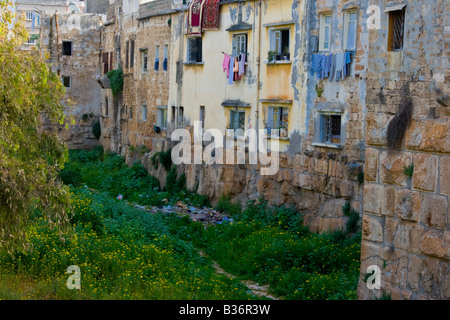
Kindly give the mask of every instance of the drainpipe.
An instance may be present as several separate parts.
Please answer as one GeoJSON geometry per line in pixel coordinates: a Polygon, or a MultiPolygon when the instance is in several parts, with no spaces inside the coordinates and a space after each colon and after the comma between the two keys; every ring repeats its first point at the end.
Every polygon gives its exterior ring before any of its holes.
{"type": "Polygon", "coordinates": [[[257,108],[256,113],[256,123],[257,145],[257,149],[259,146],[259,125],[260,103],[260,88],[261,86],[260,81],[261,75],[260,77],[261,69],[261,53],[262,31],[262,0],[258,0],[259,26],[258,42],[257,63],[257,77],[256,100],[256,104],[257,108]]]}
{"type": "Polygon", "coordinates": [[[55,12],[55,22],[57,38],[57,42],[56,46],[57,52],[57,73],[59,77],[60,75],[60,59],[59,42],[59,30],[58,26],[57,9],[55,12]]]}

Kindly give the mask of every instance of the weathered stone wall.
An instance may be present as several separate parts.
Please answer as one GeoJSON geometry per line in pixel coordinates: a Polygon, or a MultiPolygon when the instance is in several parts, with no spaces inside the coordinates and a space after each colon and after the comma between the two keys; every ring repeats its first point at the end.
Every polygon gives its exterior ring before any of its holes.
{"type": "Polygon", "coordinates": [[[93,133],[92,126],[97,121],[100,114],[100,100],[101,92],[96,80],[99,73],[100,45],[100,28],[102,21],[100,16],[93,14],[43,14],[40,38],[41,48],[50,54],[49,62],[52,66],[53,71],[57,72],[62,77],[70,77],[70,87],[66,87],[66,97],[71,101],[66,111],[69,116],[73,116],[75,124],[69,123],[68,129],[63,126],[58,126],[58,131],[63,140],[67,143],[69,148],[92,148],[100,143],[93,133]],[[72,55],[66,55],[62,54],[62,41],[72,41],[72,55]]]}
{"type": "MultiPolygon", "coordinates": [[[[121,1],[116,1],[114,5],[110,7],[107,14],[108,18],[103,34],[104,52],[114,52],[114,68],[122,67],[124,75],[124,86],[122,95],[113,96],[110,89],[106,88],[103,93],[102,142],[105,148],[125,155],[128,161],[133,149],[140,149],[152,150],[153,144],[151,137],[158,136],[155,132],[156,116],[157,107],[167,106],[169,86],[169,75],[168,70],[163,70],[163,60],[164,46],[167,45],[169,50],[171,31],[168,21],[172,15],[161,13],[161,5],[155,7],[151,4],[127,6],[121,1]],[[159,70],[155,70],[155,46],[159,46],[159,70]],[[143,51],[147,51],[147,70],[143,70],[143,51]],[[141,108],[144,104],[147,108],[147,118],[143,117],[141,108]],[[131,41],[134,41],[134,54],[131,58],[131,41]],[[108,102],[108,115],[106,115],[106,98],[108,102]],[[126,62],[127,52],[127,42],[128,44],[128,67],[126,62]],[[133,58],[133,66],[129,63],[133,58]]],[[[167,1],[158,1],[166,6],[167,1]]],[[[165,136],[164,130],[159,136],[165,136]]]]}
{"type": "MultiPolygon", "coordinates": [[[[387,51],[388,14],[383,12],[393,1],[376,1],[381,10],[381,30],[370,30],[369,70],[367,78],[366,156],[365,169],[363,236],[361,254],[361,279],[359,287],[359,298],[364,299],[378,297],[384,292],[389,293],[393,299],[450,299],[450,221],[448,200],[450,193],[450,131],[449,74],[448,19],[450,7],[447,1],[411,1],[405,1],[405,29],[404,48],[400,51],[387,51]],[[398,148],[388,148],[388,126],[407,106],[408,102],[412,102],[412,113],[409,125],[398,148]],[[381,290],[369,290],[363,280],[369,265],[377,265],[381,270],[381,290]],[[405,168],[413,165],[412,177],[405,175],[405,168]]],[[[403,117],[403,123],[407,121],[408,117],[403,117]]]]}

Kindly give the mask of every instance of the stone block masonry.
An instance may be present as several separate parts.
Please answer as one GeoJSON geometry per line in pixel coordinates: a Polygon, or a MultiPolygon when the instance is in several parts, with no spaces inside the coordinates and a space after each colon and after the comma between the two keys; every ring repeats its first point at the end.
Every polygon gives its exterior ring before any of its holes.
{"type": "Polygon", "coordinates": [[[53,71],[59,75],[65,87],[68,103],[66,111],[69,121],[67,130],[64,126],[52,126],[71,149],[89,149],[99,145],[99,139],[94,136],[93,125],[98,122],[101,111],[101,91],[96,79],[99,74],[100,40],[100,28],[103,23],[101,17],[95,14],[53,14],[47,13],[42,16],[42,21],[40,38],[41,48],[50,54],[49,62],[53,71]]]}
{"type": "MultiPolygon", "coordinates": [[[[363,234],[361,252],[361,276],[358,291],[360,299],[370,299],[379,297],[384,293],[390,294],[392,299],[450,299],[450,226],[449,193],[450,169],[449,106],[440,102],[450,91],[448,84],[449,76],[449,49],[444,40],[448,38],[444,18],[448,16],[450,8],[441,1],[419,1],[412,0],[401,2],[405,5],[404,44],[402,50],[390,51],[386,46],[390,23],[383,23],[380,30],[370,30],[370,55],[367,82],[366,163],[365,169],[363,234]],[[391,121],[403,107],[401,103],[410,100],[413,108],[410,119],[403,119],[409,123],[398,148],[388,148],[387,143],[387,129],[391,121]],[[381,290],[369,290],[364,280],[369,265],[377,265],[381,270],[381,290]]],[[[390,1],[376,1],[382,11],[381,22],[388,22],[390,1]]]]}

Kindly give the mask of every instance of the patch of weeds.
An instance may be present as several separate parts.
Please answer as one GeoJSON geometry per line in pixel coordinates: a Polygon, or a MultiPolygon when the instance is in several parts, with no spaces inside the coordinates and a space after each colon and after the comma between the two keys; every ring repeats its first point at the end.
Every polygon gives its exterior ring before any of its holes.
{"type": "Polygon", "coordinates": [[[412,164],[413,165],[405,166],[404,170],[404,174],[408,177],[411,178],[413,175],[414,169],[414,165],[412,164]]]}

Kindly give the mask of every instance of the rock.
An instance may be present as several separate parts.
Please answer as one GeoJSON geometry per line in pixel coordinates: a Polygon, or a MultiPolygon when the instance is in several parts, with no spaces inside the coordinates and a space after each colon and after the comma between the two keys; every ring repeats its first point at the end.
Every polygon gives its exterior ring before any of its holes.
{"type": "Polygon", "coordinates": [[[420,120],[412,120],[410,127],[406,132],[405,143],[408,149],[434,152],[449,153],[450,151],[450,139],[448,139],[448,132],[450,132],[450,122],[445,119],[437,120],[424,119],[420,120]]]}
{"type": "Polygon", "coordinates": [[[379,153],[378,150],[371,148],[367,148],[365,152],[365,164],[364,175],[365,181],[377,181],[378,169],[378,157],[379,153]]]}
{"type": "Polygon", "coordinates": [[[364,184],[364,210],[369,213],[380,215],[386,215],[391,216],[393,215],[395,198],[395,188],[391,187],[373,184],[364,184]]]}
{"type": "Polygon", "coordinates": [[[395,211],[396,215],[402,219],[415,222],[419,221],[420,216],[421,200],[420,194],[417,192],[413,192],[409,190],[405,189],[400,189],[396,191],[395,202],[395,211]]]}
{"type": "Polygon", "coordinates": [[[440,180],[440,190],[441,194],[444,194],[450,196],[450,156],[442,156],[440,160],[440,169],[439,167],[440,174],[439,172],[440,180]]]}
{"type": "Polygon", "coordinates": [[[421,211],[421,219],[422,223],[428,226],[440,229],[445,229],[447,221],[447,212],[448,205],[446,197],[432,195],[430,194],[424,193],[422,198],[421,211]]]}
{"type": "Polygon", "coordinates": [[[413,188],[421,190],[430,191],[435,191],[437,182],[437,157],[426,154],[419,154],[414,157],[414,171],[412,180],[412,184],[413,188]]]}
{"type": "Polygon", "coordinates": [[[429,256],[435,257],[447,260],[450,260],[450,232],[448,231],[442,234],[434,230],[430,230],[421,238],[421,242],[420,247],[423,252],[424,253],[429,256]]]}
{"type": "Polygon", "coordinates": [[[383,241],[383,228],[381,223],[376,216],[365,215],[363,216],[362,229],[362,236],[364,240],[366,240],[374,242],[378,242],[382,243],[383,241]]]}
{"type": "Polygon", "coordinates": [[[402,152],[386,151],[381,153],[380,158],[380,178],[383,183],[388,184],[401,186],[406,187],[407,185],[407,177],[404,173],[405,167],[409,166],[411,161],[409,154],[402,152]]]}

